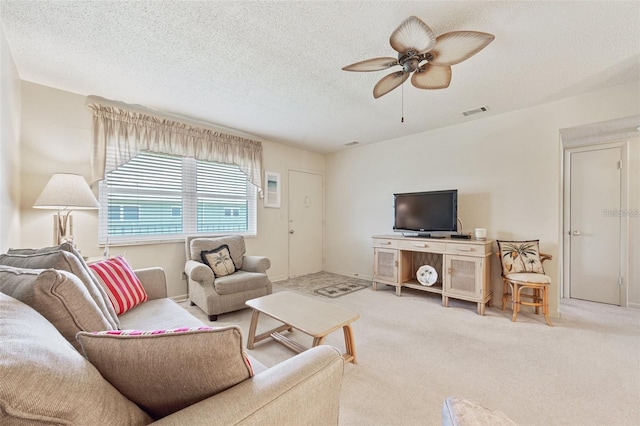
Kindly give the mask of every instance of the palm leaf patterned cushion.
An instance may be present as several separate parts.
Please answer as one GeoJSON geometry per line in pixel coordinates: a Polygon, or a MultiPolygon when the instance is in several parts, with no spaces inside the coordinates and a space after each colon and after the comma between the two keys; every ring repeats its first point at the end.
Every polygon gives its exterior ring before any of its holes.
{"type": "Polygon", "coordinates": [[[521,241],[501,241],[497,241],[499,249],[503,276],[514,273],[545,273],[541,261],[539,251],[539,240],[521,241]]]}
{"type": "Polygon", "coordinates": [[[229,248],[227,245],[223,245],[215,249],[208,251],[202,251],[201,256],[203,263],[207,264],[213,271],[216,277],[221,277],[229,275],[236,271],[235,265],[231,258],[229,248]]]}

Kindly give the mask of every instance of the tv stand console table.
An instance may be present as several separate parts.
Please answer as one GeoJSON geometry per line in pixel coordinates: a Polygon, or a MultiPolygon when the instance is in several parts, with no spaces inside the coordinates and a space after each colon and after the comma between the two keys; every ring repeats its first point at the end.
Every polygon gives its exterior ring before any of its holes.
{"type": "Polygon", "coordinates": [[[492,254],[493,240],[476,240],[403,237],[398,235],[373,235],[374,265],[372,289],[376,291],[378,283],[395,286],[397,296],[400,296],[403,287],[434,293],[442,294],[442,305],[447,308],[450,298],[459,299],[477,303],[477,314],[484,315],[486,305],[491,306],[491,299],[493,292],[491,286],[490,258],[492,254]],[[438,280],[431,286],[421,284],[416,277],[416,273],[421,265],[432,265],[438,273],[438,280]]]}

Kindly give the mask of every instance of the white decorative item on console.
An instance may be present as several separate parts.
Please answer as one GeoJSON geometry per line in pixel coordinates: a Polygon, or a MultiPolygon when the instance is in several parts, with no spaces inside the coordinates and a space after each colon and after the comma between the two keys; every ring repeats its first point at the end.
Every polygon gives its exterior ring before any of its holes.
{"type": "Polygon", "coordinates": [[[485,240],[486,238],[486,228],[475,228],[474,231],[474,236],[476,240],[485,240]]]}
{"type": "Polygon", "coordinates": [[[419,282],[423,285],[430,286],[436,283],[438,276],[438,274],[434,267],[430,265],[422,265],[416,273],[416,277],[419,282]]]}

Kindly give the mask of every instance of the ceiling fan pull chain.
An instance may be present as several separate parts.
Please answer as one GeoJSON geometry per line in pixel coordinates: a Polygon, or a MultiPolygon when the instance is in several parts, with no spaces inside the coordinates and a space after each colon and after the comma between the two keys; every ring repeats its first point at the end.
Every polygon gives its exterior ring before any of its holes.
{"type": "Polygon", "coordinates": [[[402,115],[401,119],[401,123],[404,123],[404,85],[402,85],[401,90],[402,95],[401,96],[401,115],[402,115]]]}

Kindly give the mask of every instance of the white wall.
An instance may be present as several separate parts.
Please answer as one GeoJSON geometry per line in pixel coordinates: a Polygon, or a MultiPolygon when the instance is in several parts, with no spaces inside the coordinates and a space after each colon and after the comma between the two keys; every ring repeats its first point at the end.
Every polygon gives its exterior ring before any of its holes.
{"type": "Polygon", "coordinates": [[[10,247],[19,245],[20,216],[19,211],[20,190],[19,157],[21,102],[20,80],[11,53],[9,49],[1,25],[0,28],[0,49],[1,53],[0,64],[1,79],[0,84],[0,252],[4,252],[10,247]]]}
{"type": "MultiPolygon", "coordinates": [[[[467,123],[343,151],[326,156],[326,270],[342,274],[372,277],[372,260],[371,235],[392,232],[392,193],[399,192],[458,189],[459,213],[467,232],[476,227],[486,227],[489,239],[540,239],[542,251],[554,255],[554,260],[544,267],[553,279],[551,309],[557,316],[560,282],[560,248],[561,154],[559,130],[563,128],[639,114],[640,108],[637,85],[617,87],[522,110],[471,121],[467,123]]],[[[494,301],[498,301],[501,286],[497,259],[493,259],[494,301]]],[[[637,275],[633,286],[640,286],[637,275]]],[[[635,258],[640,258],[636,247],[635,258]]]]}
{"type": "MultiPolygon", "coordinates": [[[[85,105],[86,98],[80,95],[23,81],[22,86],[23,94],[21,160],[22,193],[21,212],[22,220],[21,247],[35,247],[50,246],[53,242],[52,211],[38,210],[31,207],[51,175],[57,172],[77,173],[89,178],[90,172],[91,112],[85,105]]],[[[258,204],[258,237],[246,239],[247,254],[264,255],[271,259],[272,267],[268,272],[272,281],[288,277],[287,169],[302,169],[324,173],[324,156],[267,141],[263,141],[265,169],[280,172],[282,177],[282,207],[278,209],[264,209],[261,200],[258,204]]],[[[187,294],[186,282],[182,276],[185,259],[184,242],[146,245],[110,247],[110,254],[124,254],[134,268],[161,266],[165,268],[169,283],[169,295],[177,297],[187,294]]],[[[97,245],[98,223],[97,211],[74,211],[74,230],[77,246],[85,256],[100,256],[103,250],[97,245]]]]}

